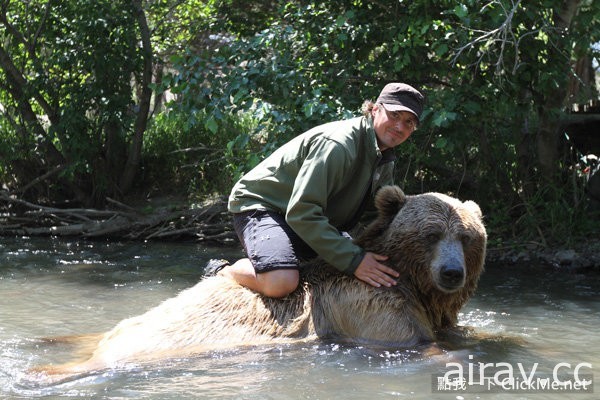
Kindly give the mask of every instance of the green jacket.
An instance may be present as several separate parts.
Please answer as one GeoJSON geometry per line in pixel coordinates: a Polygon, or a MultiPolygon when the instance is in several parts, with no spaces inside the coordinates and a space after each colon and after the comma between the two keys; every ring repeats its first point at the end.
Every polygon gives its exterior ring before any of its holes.
{"type": "Polygon", "coordinates": [[[350,229],[357,221],[366,203],[379,187],[393,183],[393,150],[389,149],[383,153],[379,150],[371,117],[359,117],[351,119],[329,123],[314,128],[296,137],[281,147],[238,181],[232,189],[228,205],[229,211],[235,213],[258,209],[266,209],[284,214],[289,225],[319,256],[338,269],[352,275],[364,257],[365,251],[340,234],[341,231],[350,229]]]}

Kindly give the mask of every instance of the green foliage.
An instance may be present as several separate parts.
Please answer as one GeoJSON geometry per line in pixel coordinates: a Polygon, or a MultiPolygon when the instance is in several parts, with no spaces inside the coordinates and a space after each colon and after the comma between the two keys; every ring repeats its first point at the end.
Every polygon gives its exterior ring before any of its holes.
{"type": "MultiPolygon", "coordinates": [[[[251,131],[241,131],[228,147],[243,149],[249,145],[262,145],[261,156],[267,155],[281,144],[314,125],[351,115],[346,111],[330,86],[331,78],[324,82],[321,75],[327,72],[319,58],[322,54],[313,54],[316,39],[310,29],[302,30],[280,23],[275,23],[269,28],[252,37],[235,40],[227,37],[220,38],[223,46],[209,58],[189,52],[185,57],[173,57],[171,61],[179,73],[171,79],[173,92],[181,96],[181,100],[172,107],[189,116],[189,124],[195,124],[202,116],[206,130],[218,136],[227,128],[227,122],[233,116],[250,112],[257,120],[256,128],[251,131]]],[[[247,158],[248,164],[243,166],[246,170],[257,162],[256,153],[250,152],[247,158]]],[[[291,18],[298,18],[293,14],[287,14],[291,18]]]]}
{"type": "MultiPolygon", "coordinates": [[[[363,100],[375,98],[384,83],[401,80],[421,88],[428,100],[419,130],[399,148],[398,181],[407,192],[434,190],[478,200],[493,225],[519,228],[495,230],[509,236],[530,225],[532,236],[559,237],[584,215],[570,180],[570,164],[564,153],[549,161],[557,173],[549,179],[542,167],[545,155],[535,138],[552,126],[573,101],[587,102],[599,96],[591,85],[565,99],[570,80],[577,83],[571,67],[584,56],[598,59],[600,35],[600,1],[581,0],[568,29],[560,24],[570,18],[561,7],[571,3],[557,0],[516,1],[495,0],[367,2],[362,0],[345,0],[333,2],[291,1],[192,0],[187,2],[160,0],[142,3],[150,25],[155,61],[154,90],[156,110],[144,136],[140,187],[158,186],[158,190],[184,187],[192,193],[227,192],[236,179],[287,140],[318,124],[358,114],[363,100]],[[164,94],[174,98],[166,107],[159,100],[164,94]],[[554,211],[545,217],[543,205],[554,211]]],[[[4,1],[6,20],[0,33],[5,49],[25,79],[26,95],[35,117],[27,119],[15,92],[0,86],[0,152],[2,181],[18,187],[60,163],[68,165],[62,175],[84,187],[91,180],[89,192],[97,193],[111,186],[124,164],[134,131],[143,58],[139,44],[140,30],[131,1],[46,2],[38,1],[4,1]],[[64,157],[50,158],[49,143],[64,157]]],[[[10,69],[4,64],[0,70],[1,82],[11,82],[10,69]]]]}
{"type": "MultiPolygon", "coordinates": [[[[170,0],[157,0],[147,3],[147,11],[152,24],[153,36],[153,48],[157,53],[166,57],[171,54],[182,51],[186,48],[193,46],[198,38],[208,34],[211,26],[217,22],[217,7],[223,2],[212,0],[205,1],[199,0],[174,1],[170,0]]],[[[159,62],[168,61],[159,57],[159,62]]]]}
{"type": "MultiPolygon", "coordinates": [[[[174,108],[195,123],[202,118],[206,131],[222,136],[225,123],[239,113],[253,115],[257,123],[252,130],[239,131],[226,147],[247,154],[236,167],[239,173],[247,170],[285,141],[317,124],[356,114],[363,100],[375,97],[385,82],[399,80],[420,86],[427,95],[427,106],[421,126],[410,141],[399,147],[398,179],[408,192],[434,190],[477,199],[501,226],[508,219],[533,222],[524,215],[537,215],[521,205],[537,204],[539,197],[556,204],[557,211],[565,209],[558,194],[569,189],[565,186],[553,191],[545,190],[536,163],[535,139],[542,120],[552,113],[559,115],[560,108],[545,104],[556,94],[556,87],[565,87],[569,58],[559,45],[564,40],[571,40],[579,51],[588,50],[598,34],[598,7],[591,2],[583,3],[568,37],[555,27],[556,14],[561,13],[559,1],[511,2],[496,0],[484,4],[474,1],[459,3],[447,1],[382,4],[362,1],[322,2],[281,2],[279,8],[266,19],[271,24],[263,30],[248,32],[236,18],[217,19],[214,26],[230,32],[220,36],[211,53],[190,51],[171,60],[177,72],[170,79],[172,90],[181,97],[174,108]],[[578,34],[583,22],[593,33],[585,38],[578,34]]],[[[572,220],[583,213],[574,212],[569,219],[564,215],[552,219],[549,230],[556,234],[561,221],[572,220]]],[[[578,204],[569,204],[570,209],[578,209],[578,204]]]]}
{"type": "Polygon", "coordinates": [[[140,72],[141,66],[137,24],[130,1],[45,2],[41,1],[19,2],[7,2],[3,11],[5,18],[2,38],[7,54],[2,66],[4,74],[11,73],[9,96],[3,97],[3,103],[7,106],[3,116],[7,121],[12,121],[11,127],[0,134],[2,156],[15,161],[7,166],[18,185],[24,185],[46,172],[42,166],[50,162],[50,168],[62,163],[68,167],[62,173],[63,182],[100,197],[114,186],[119,174],[117,164],[124,162],[109,152],[120,143],[127,143],[134,119],[134,96],[132,84],[140,72]],[[22,164],[37,167],[28,172],[18,167],[22,164]],[[9,131],[17,132],[20,139],[16,142],[9,131]],[[10,62],[20,69],[15,73],[10,68],[10,62]],[[108,141],[115,147],[110,150],[106,148],[108,141]],[[26,94],[19,99],[19,92],[26,94]]]}
{"type": "Polygon", "coordinates": [[[175,191],[200,194],[221,193],[227,192],[240,176],[239,166],[250,162],[251,153],[238,151],[239,146],[232,146],[237,137],[237,131],[253,131],[255,123],[250,115],[239,115],[227,121],[222,121],[222,131],[216,136],[201,123],[209,116],[197,114],[198,119],[191,122],[188,116],[173,111],[156,116],[144,137],[144,180],[158,187],[151,188],[156,191],[169,193],[175,191]]]}

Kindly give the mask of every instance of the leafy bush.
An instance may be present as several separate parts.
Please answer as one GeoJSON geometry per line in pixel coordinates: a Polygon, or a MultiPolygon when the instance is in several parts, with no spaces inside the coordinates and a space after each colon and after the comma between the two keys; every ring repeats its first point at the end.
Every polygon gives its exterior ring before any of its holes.
{"type": "Polygon", "coordinates": [[[203,122],[208,118],[204,113],[198,111],[193,121],[188,115],[175,111],[160,114],[154,118],[144,137],[143,174],[143,181],[157,185],[153,189],[171,193],[177,190],[181,190],[186,193],[204,195],[212,193],[226,193],[239,176],[239,165],[249,163],[256,157],[257,144],[248,143],[244,147],[232,145],[241,134],[238,132],[248,132],[254,130],[256,124],[251,116],[241,114],[223,121],[218,135],[208,130],[203,122]]]}

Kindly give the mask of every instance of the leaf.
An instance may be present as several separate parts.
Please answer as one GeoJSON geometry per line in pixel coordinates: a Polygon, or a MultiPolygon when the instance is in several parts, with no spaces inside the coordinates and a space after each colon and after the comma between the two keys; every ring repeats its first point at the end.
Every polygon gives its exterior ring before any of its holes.
{"type": "Polygon", "coordinates": [[[468,10],[466,6],[464,4],[460,4],[456,6],[455,5],[454,11],[453,9],[455,15],[459,17],[461,19],[465,18],[468,14],[468,10]]]}
{"type": "Polygon", "coordinates": [[[308,103],[304,105],[303,110],[304,108],[304,113],[307,118],[311,117],[313,114],[314,109],[314,105],[312,103],[308,103]]]}
{"type": "Polygon", "coordinates": [[[259,164],[261,160],[260,160],[259,156],[255,153],[251,153],[248,159],[247,165],[251,168],[252,168],[259,164]]]}
{"type": "Polygon", "coordinates": [[[216,134],[218,130],[218,124],[214,117],[212,116],[206,120],[205,124],[204,124],[207,129],[214,134],[216,134]]]}
{"type": "Polygon", "coordinates": [[[447,110],[443,110],[439,112],[438,112],[433,119],[432,124],[436,127],[444,127],[448,126],[450,122],[455,120],[457,116],[458,115],[454,112],[446,111],[447,110]]]}
{"type": "Polygon", "coordinates": [[[443,43],[438,46],[437,45],[436,51],[435,49],[437,55],[440,57],[447,53],[448,51],[448,45],[444,43],[443,43]]]}
{"type": "Polygon", "coordinates": [[[440,149],[444,149],[447,145],[448,144],[448,140],[444,137],[440,137],[436,140],[435,145],[435,147],[440,149]]]}

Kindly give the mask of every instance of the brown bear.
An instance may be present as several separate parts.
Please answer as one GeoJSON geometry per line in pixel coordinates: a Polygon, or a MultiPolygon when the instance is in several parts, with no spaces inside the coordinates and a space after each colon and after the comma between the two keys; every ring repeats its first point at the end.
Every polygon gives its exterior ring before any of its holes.
{"type": "Polygon", "coordinates": [[[436,333],[457,323],[457,314],[475,290],[484,262],[486,246],[486,234],[479,205],[471,201],[463,202],[439,193],[406,196],[397,186],[387,186],[378,192],[375,200],[378,216],[357,239],[357,243],[366,250],[388,256],[385,263],[400,273],[397,286],[374,288],[319,261],[307,265],[302,274],[302,283],[296,291],[282,299],[266,298],[222,276],[204,278],[200,282],[142,315],[121,321],[114,329],[93,338],[87,359],[57,366],[44,366],[36,369],[36,378],[55,383],[79,375],[133,363],[140,363],[173,357],[183,357],[225,347],[325,338],[376,346],[409,347],[436,340],[436,333]]]}

